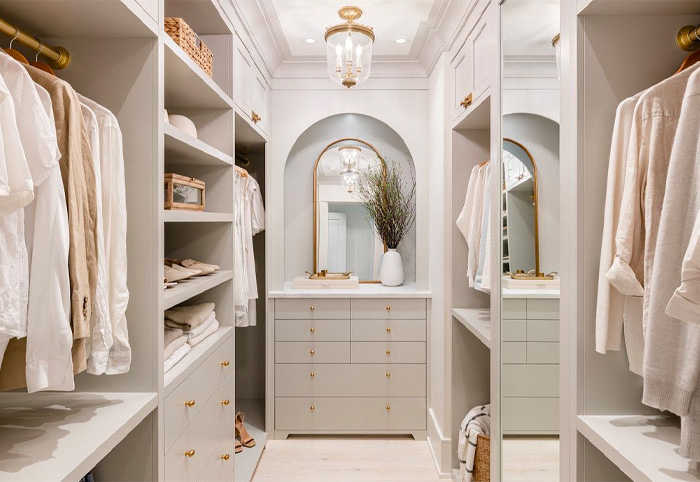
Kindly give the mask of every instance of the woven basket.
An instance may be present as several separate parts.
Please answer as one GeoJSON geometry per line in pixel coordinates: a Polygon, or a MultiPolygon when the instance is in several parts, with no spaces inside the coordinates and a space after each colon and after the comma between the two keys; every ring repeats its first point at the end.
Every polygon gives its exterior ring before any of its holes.
{"type": "Polygon", "coordinates": [[[212,77],[212,70],[213,56],[212,52],[201,40],[188,24],[182,18],[176,17],[166,17],[164,23],[165,32],[187,53],[187,55],[205,71],[209,77],[212,77]]]}
{"type": "Polygon", "coordinates": [[[475,482],[490,482],[490,437],[485,435],[479,434],[477,440],[474,464],[474,470],[472,480],[475,482]]]}

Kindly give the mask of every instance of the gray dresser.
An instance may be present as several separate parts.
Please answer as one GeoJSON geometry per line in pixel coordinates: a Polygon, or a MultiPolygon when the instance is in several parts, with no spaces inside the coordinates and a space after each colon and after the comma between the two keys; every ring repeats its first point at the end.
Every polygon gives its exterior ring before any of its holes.
{"type": "Polygon", "coordinates": [[[412,434],[415,438],[425,439],[427,412],[426,406],[427,378],[426,361],[427,303],[425,298],[278,298],[274,302],[274,425],[277,436],[283,438],[292,433],[359,433],[412,434]]]}
{"type": "Polygon", "coordinates": [[[559,430],[559,299],[525,298],[504,298],[503,302],[502,315],[502,383],[501,387],[502,403],[502,429],[505,434],[557,434],[559,430]]]}

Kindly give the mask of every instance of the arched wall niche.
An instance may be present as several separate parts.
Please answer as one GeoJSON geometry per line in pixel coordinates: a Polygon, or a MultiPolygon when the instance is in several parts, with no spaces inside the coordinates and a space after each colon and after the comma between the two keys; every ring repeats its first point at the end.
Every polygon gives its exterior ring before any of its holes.
{"type": "MultiPolygon", "coordinates": [[[[285,249],[284,278],[290,280],[313,268],[313,172],[316,159],[328,144],[339,139],[349,137],[361,139],[374,146],[386,160],[388,166],[397,165],[401,168],[404,178],[407,182],[416,177],[416,168],[410,150],[400,135],[387,124],[369,115],[353,113],[344,113],[329,116],[317,121],[301,133],[292,146],[287,156],[284,167],[284,215],[285,249]]],[[[416,226],[414,226],[398,248],[403,258],[406,282],[416,282],[416,226]]]]}

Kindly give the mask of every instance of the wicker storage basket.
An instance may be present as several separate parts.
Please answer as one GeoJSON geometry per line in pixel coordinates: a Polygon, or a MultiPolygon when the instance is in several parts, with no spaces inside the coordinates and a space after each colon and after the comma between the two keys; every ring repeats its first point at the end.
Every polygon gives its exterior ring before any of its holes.
{"type": "Polygon", "coordinates": [[[209,77],[212,77],[212,72],[213,56],[212,52],[201,40],[188,24],[182,18],[176,17],[165,17],[164,24],[165,31],[187,54],[196,63],[206,72],[209,77]]]}
{"type": "Polygon", "coordinates": [[[485,435],[479,434],[477,440],[477,444],[474,463],[474,471],[472,479],[475,482],[490,482],[490,437],[485,435]]]}

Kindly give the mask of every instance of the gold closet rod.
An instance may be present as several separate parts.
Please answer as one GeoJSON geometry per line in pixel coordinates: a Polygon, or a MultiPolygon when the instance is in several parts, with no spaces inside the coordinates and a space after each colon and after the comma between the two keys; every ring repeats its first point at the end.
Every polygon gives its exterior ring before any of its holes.
{"type": "Polygon", "coordinates": [[[680,48],[683,50],[691,52],[696,50],[700,48],[700,26],[689,25],[682,28],[678,33],[677,38],[677,42],[680,48]]]}
{"type": "Polygon", "coordinates": [[[25,46],[40,54],[49,60],[49,64],[52,68],[59,69],[64,69],[69,65],[71,60],[70,53],[64,48],[59,46],[55,47],[51,47],[44,44],[38,39],[21,30],[14,25],[0,18],[0,32],[6,35],[25,46]]]}

